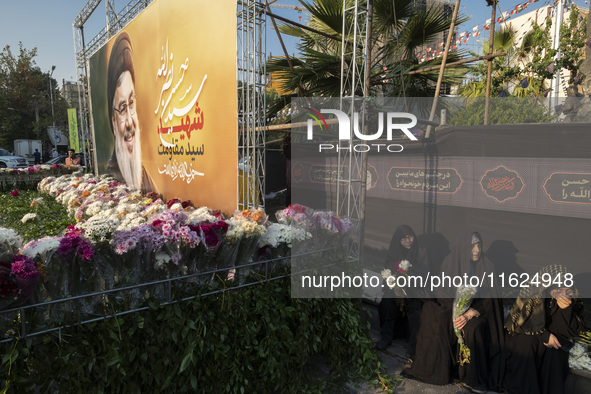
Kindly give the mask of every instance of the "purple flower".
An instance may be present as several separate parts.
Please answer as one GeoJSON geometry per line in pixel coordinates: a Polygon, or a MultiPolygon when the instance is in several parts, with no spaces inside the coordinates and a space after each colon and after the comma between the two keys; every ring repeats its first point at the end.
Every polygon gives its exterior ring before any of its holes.
{"type": "Polygon", "coordinates": [[[21,291],[21,298],[27,298],[33,293],[40,279],[40,274],[36,267],[36,265],[34,261],[28,257],[23,255],[15,255],[11,270],[12,274],[15,276],[21,291]]]}
{"type": "Polygon", "coordinates": [[[73,235],[74,231],[60,240],[60,245],[58,248],[58,254],[63,258],[67,258],[74,253],[85,260],[90,260],[95,253],[94,249],[90,243],[84,239],[79,235],[73,235]]]}

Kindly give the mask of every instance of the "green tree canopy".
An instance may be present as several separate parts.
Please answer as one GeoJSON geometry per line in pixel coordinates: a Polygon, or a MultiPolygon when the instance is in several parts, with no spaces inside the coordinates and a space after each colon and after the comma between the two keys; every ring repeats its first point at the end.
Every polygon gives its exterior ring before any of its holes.
{"type": "MultiPolygon", "coordinates": [[[[373,21],[371,41],[370,95],[380,95],[388,97],[433,97],[435,89],[435,82],[438,77],[438,70],[408,75],[408,72],[439,65],[442,58],[437,58],[424,62],[420,62],[420,50],[438,39],[449,30],[452,16],[448,9],[438,7],[428,8],[424,10],[416,9],[412,0],[373,0],[373,21]]],[[[291,59],[293,70],[289,66],[287,59],[283,57],[273,58],[266,63],[267,72],[272,72],[279,83],[280,96],[270,105],[268,113],[271,117],[289,104],[290,99],[299,95],[306,96],[338,97],[340,93],[340,76],[342,44],[341,39],[345,40],[345,53],[350,54],[353,37],[342,37],[343,9],[343,0],[316,0],[309,2],[301,0],[302,4],[310,15],[308,26],[335,38],[330,38],[295,26],[284,24],[279,26],[280,32],[300,38],[299,48],[300,56],[291,59]]],[[[466,72],[467,68],[457,67],[446,70],[443,82],[451,84],[459,83],[466,72]]],[[[448,62],[456,61],[461,57],[456,51],[448,54],[448,62]]],[[[345,62],[349,63],[354,60],[345,55],[345,62]]],[[[360,92],[344,92],[345,95],[360,94],[360,92]]],[[[456,22],[461,23],[463,18],[456,22]]]]}
{"type": "Polygon", "coordinates": [[[12,151],[14,139],[40,139],[45,142],[49,141],[46,131],[48,126],[53,124],[51,101],[51,93],[53,94],[55,121],[56,126],[63,126],[67,124],[67,106],[65,100],[61,97],[57,81],[51,77],[51,84],[52,92],[50,92],[50,78],[48,73],[44,73],[36,64],[34,59],[37,54],[37,47],[27,51],[20,42],[17,55],[13,53],[10,46],[6,45],[0,54],[0,146],[12,151]]]}

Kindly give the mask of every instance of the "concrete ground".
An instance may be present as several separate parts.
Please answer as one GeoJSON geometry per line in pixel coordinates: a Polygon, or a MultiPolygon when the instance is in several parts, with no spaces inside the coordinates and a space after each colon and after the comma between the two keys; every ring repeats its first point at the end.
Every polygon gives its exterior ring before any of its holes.
{"type": "MultiPolygon", "coordinates": [[[[433,394],[448,394],[471,393],[471,391],[464,388],[458,383],[455,383],[442,386],[423,383],[412,379],[402,378],[401,382],[395,386],[394,391],[398,394],[416,393],[433,394]]],[[[401,339],[397,339],[384,351],[377,351],[382,363],[387,367],[386,374],[391,377],[399,376],[402,369],[407,360],[405,356],[407,344],[405,340],[401,339]]],[[[587,371],[573,370],[572,369],[565,383],[565,393],[574,394],[586,394],[591,393],[591,373],[587,371]]],[[[379,329],[379,324],[377,306],[375,303],[367,302],[364,305],[369,313],[364,317],[370,322],[372,338],[376,344],[380,338],[379,329]]],[[[382,389],[377,387],[374,383],[364,383],[357,387],[352,384],[348,385],[349,393],[368,394],[384,393],[382,389]]]]}

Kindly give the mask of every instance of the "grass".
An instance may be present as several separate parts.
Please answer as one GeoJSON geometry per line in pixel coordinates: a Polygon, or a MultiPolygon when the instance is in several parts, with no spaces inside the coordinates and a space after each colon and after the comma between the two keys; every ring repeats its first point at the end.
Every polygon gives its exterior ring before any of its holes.
{"type": "Polygon", "coordinates": [[[54,236],[61,235],[68,225],[75,224],[75,219],[68,217],[66,208],[60,204],[52,197],[37,191],[18,191],[18,195],[14,196],[10,192],[0,193],[0,226],[13,229],[22,236],[25,243],[29,241],[47,236],[54,236]],[[34,213],[38,216],[33,220],[23,223],[21,218],[28,213],[34,213]],[[41,198],[40,202],[35,206],[31,206],[35,198],[41,198]]]}

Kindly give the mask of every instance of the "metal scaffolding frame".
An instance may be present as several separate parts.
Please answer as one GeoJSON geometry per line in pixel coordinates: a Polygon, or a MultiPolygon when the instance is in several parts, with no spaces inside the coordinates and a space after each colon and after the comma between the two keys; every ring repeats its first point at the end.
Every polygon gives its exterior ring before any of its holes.
{"type": "MultiPolygon", "coordinates": [[[[351,129],[358,114],[359,130],[365,130],[366,116],[366,100],[368,87],[366,83],[369,71],[367,61],[369,54],[369,42],[368,27],[370,14],[367,8],[361,6],[359,0],[353,2],[343,1],[343,20],[342,27],[340,105],[342,111],[348,114],[351,120],[351,129]]],[[[357,230],[352,243],[352,247],[349,253],[350,258],[359,258],[361,253],[364,215],[364,205],[366,177],[366,152],[355,152],[353,134],[351,130],[351,139],[339,141],[338,160],[338,168],[347,168],[343,173],[339,173],[339,178],[337,184],[337,199],[336,213],[340,216],[349,217],[357,230]]]]}
{"type": "Polygon", "coordinates": [[[265,151],[266,97],[265,93],[266,83],[266,2],[255,0],[238,0],[237,5],[237,46],[238,130],[237,137],[239,172],[237,191],[237,200],[240,209],[264,207],[265,183],[265,151]]]}
{"type": "MultiPolygon", "coordinates": [[[[238,158],[240,173],[237,179],[238,209],[264,207],[265,179],[265,148],[266,100],[265,96],[266,76],[265,66],[266,54],[266,5],[265,1],[249,0],[237,0],[237,75],[238,131],[237,136],[238,158]]],[[[152,0],[131,0],[119,13],[115,12],[112,0],[105,0],[106,26],[86,44],[84,34],[84,24],[100,4],[102,0],[89,0],[73,22],[75,55],[78,82],[84,86],[79,93],[79,102],[81,114],[80,130],[82,135],[83,149],[96,164],[96,154],[92,137],[90,132],[91,116],[89,105],[88,77],[87,64],[88,59],[152,2],[152,0]]],[[[98,175],[96,167],[94,172],[98,175]]]]}
{"type": "Polygon", "coordinates": [[[77,83],[82,85],[82,89],[78,89],[78,96],[80,112],[80,122],[79,129],[82,136],[83,151],[87,157],[92,157],[94,172],[98,176],[98,170],[96,164],[96,153],[94,147],[94,140],[90,132],[91,116],[89,104],[89,94],[87,65],[88,59],[106,43],[112,36],[116,34],[152,2],[152,0],[131,0],[119,13],[115,13],[113,4],[113,0],[105,0],[106,18],[106,26],[93,38],[87,43],[85,42],[84,29],[84,25],[100,4],[101,0],[89,0],[74,20],[73,25],[75,60],[77,72],[77,83]]]}

